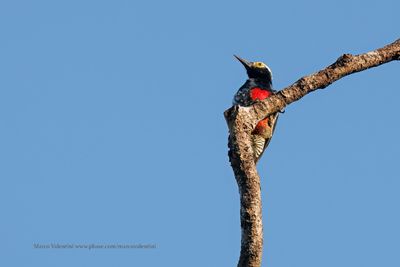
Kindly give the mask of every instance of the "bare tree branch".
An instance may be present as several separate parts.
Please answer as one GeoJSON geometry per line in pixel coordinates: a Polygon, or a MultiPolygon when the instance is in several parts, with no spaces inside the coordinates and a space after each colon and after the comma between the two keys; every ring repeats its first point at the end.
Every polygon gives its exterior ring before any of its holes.
{"type": "Polygon", "coordinates": [[[241,249],[240,257],[238,267],[257,267],[261,266],[263,240],[262,217],[262,206],[260,184],[260,180],[253,157],[252,148],[250,138],[252,132],[257,122],[272,114],[284,109],[288,105],[300,99],[307,94],[316,90],[325,88],[334,82],[345,76],[387,63],[394,60],[400,60],[400,38],[398,40],[386,46],[364,54],[357,55],[345,54],[338,58],[336,62],[322,70],[308,76],[303,77],[293,84],[280,91],[274,95],[249,107],[244,107],[234,106],[224,112],[225,118],[228,125],[230,134],[229,141],[229,157],[239,189],[241,209],[240,210],[242,234],[241,249]]]}

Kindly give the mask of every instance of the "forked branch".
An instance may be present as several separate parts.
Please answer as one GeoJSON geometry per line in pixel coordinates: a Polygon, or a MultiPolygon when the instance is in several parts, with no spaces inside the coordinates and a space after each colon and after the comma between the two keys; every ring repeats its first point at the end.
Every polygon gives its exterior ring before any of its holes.
{"type": "Polygon", "coordinates": [[[384,64],[394,60],[400,60],[400,38],[398,40],[386,46],[370,52],[358,55],[345,54],[338,58],[336,62],[322,70],[308,76],[304,76],[293,84],[280,91],[274,95],[249,107],[244,107],[234,106],[224,112],[224,115],[228,125],[230,135],[229,140],[229,158],[239,187],[241,208],[240,211],[242,234],[240,259],[238,265],[240,267],[257,267],[261,266],[263,240],[262,217],[262,208],[260,184],[260,179],[253,158],[253,154],[250,139],[251,133],[258,121],[262,120],[269,115],[284,109],[288,105],[300,99],[307,94],[316,90],[325,88],[334,82],[345,76],[384,64]]]}

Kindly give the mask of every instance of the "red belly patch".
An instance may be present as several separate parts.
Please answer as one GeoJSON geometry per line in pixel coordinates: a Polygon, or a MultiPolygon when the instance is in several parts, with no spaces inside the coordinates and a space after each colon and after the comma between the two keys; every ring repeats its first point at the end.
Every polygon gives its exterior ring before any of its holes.
{"type": "Polygon", "coordinates": [[[268,118],[265,118],[265,119],[258,122],[253,132],[255,134],[262,134],[267,127],[268,122],[268,118]]]}
{"type": "Polygon", "coordinates": [[[258,99],[261,100],[262,100],[269,97],[272,93],[266,90],[264,90],[258,87],[257,87],[250,89],[250,96],[253,101],[258,99]]]}

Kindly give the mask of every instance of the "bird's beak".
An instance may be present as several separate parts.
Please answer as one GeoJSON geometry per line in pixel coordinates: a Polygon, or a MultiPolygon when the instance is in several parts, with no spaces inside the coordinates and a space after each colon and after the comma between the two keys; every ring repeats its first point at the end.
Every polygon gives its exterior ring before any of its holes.
{"type": "Polygon", "coordinates": [[[239,57],[239,56],[234,55],[235,57],[236,58],[243,64],[246,69],[246,70],[250,70],[251,68],[251,63],[248,61],[244,59],[239,57]]]}

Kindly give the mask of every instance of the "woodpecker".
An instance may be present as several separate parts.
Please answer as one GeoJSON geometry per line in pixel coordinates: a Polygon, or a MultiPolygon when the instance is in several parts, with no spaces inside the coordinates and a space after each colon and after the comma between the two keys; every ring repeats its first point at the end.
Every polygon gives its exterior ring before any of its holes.
{"type": "MultiPolygon", "coordinates": [[[[272,87],[272,73],[270,68],[263,62],[250,62],[235,55],[236,58],[243,64],[246,69],[248,77],[247,81],[239,89],[235,95],[233,101],[233,105],[238,105],[248,107],[255,103],[256,101],[265,99],[271,96],[276,92],[272,87]]],[[[272,138],[278,118],[279,113],[275,113],[258,122],[252,133],[252,145],[254,157],[256,164],[264,152],[272,138]]]]}

